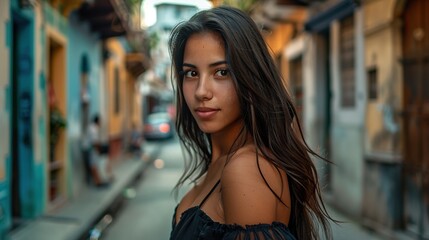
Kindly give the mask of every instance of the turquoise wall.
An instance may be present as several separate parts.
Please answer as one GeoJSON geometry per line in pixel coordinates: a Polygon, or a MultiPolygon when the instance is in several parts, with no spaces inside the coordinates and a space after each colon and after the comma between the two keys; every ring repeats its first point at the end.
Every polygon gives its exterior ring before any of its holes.
{"type": "Polygon", "coordinates": [[[87,23],[79,21],[77,16],[72,14],[69,19],[69,26],[68,37],[69,41],[68,56],[68,75],[69,79],[68,88],[68,107],[69,115],[73,115],[72,124],[78,124],[80,121],[80,101],[76,101],[78,96],[80,98],[80,91],[81,64],[83,56],[86,55],[89,61],[90,70],[89,71],[89,84],[91,100],[91,114],[100,113],[100,94],[99,96],[100,82],[103,70],[102,53],[102,43],[97,34],[91,32],[87,23]]]}
{"type": "Polygon", "coordinates": [[[19,190],[22,197],[18,200],[21,207],[21,212],[24,217],[32,217],[36,215],[37,211],[34,203],[37,202],[34,186],[39,183],[35,179],[33,163],[32,125],[33,107],[33,89],[34,71],[33,64],[35,60],[34,49],[34,14],[32,10],[28,9],[19,9],[18,0],[5,0],[0,4],[2,15],[0,24],[3,24],[4,28],[0,35],[4,40],[0,42],[5,44],[0,47],[7,52],[0,57],[2,61],[3,66],[7,64],[6,73],[1,73],[6,81],[5,89],[0,89],[0,91],[4,91],[4,103],[1,103],[0,107],[4,106],[4,109],[0,109],[2,116],[8,118],[6,122],[7,126],[1,125],[8,130],[4,131],[7,141],[2,141],[0,148],[0,153],[0,161],[3,165],[4,178],[0,183],[0,238],[4,237],[5,233],[10,227],[12,223],[11,218],[11,197],[12,161],[18,161],[21,178],[19,182],[19,190]],[[20,109],[12,109],[12,96],[22,97],[24,92],[28,95],[28,104],[30,112],[26,121],[21,119],[24,114],[20,114],[20,109]],[[11,159],[12,149],[11,145],[12,135],[12,111],[18,112],[18,121],[14,122],[20,131],[17,132],[18,144],[17,149],[20,155],[20,159],[11,159]],[[13,23],[18,24],[19,39],[13,39],[13,23]],[[17,83],[16,91],[12,92],[12,80],[17,83]],[[13,80],[13,66],[16,66],[16,76],[13,80]],[[14,60],[14,54],[18,64],[12,64],[14,60]],[[16,54],[13,53],[14,46],[17,46],[16,54]]]}
{"type": "MultiPolygon", "coordinates": [[[[0,203],[4,210],[4,216],[0,215],[0,227],[7,230],[11,225],[11,193],[12,161],[19,161],[19,193],[20,197],[19,202],[21,210],[21,218],[34,218],[46,212],[46,179],[47,145],[46,127],[47,121],[46,116],[46,81],[45,77],[46,55],[46,37],[45,24],[36,25],[36,19],[40,9],[30,8],[26,9],[20,8],[18,0],[10,0],[10,20],[6,22],[7,28],[6,34],[9,52],[9,82],[13,80],[13,67],[14,55],[17,59],[16,69],[17,91],[12,93],[10,83],[7,92],[7,108],[11,109],[12,94],[20,97],[24,92],[29,94],[31,111],[29,122],[23,122],[19,116],[17,122],[19,131],[17,135],[20,159],[11,159],[10,155],[6,155],[6,180],[0,183],[0,203]],[[19,38],[13,39],[12,23],[20,24],[18,28],[19,38]],[[36,96],[42,96],[42,106],[36,107],[36,96]],[[43,153],[35,160],[35,150],[43,153]],[[18,46],[15,54],[13,53],[14,45],[18,46]],[[30,139],[25,143],[22,139],[30,139]],[[41,66],[37,67],[37,63],[41,63],[41,66]]],[[[41,4],[45,22],[62,34],[67,37],[67,20],[42,1],[41,4]]],[[[9,148],[8,153],[12,150],[11,146],[0,146],[9,148]]],[[[12,109],[17,111],[19,115],[19,109],[12,109]]],[[[10,138],[12,138],[12,132],[10,132],[10,138]]],[[[12,117],[10,112],[9,117],[12,117]]]]}
{"type": "MultiPolygon", "coordinates": [[[[21,119],[20,108],[13,110],[18,112],[18,121],[17,123],[19,131],[17,136],[18,142],[19,159],[11,159],[14,161],[19,161],[19,174],[20,178],[19,185],[21,212],[22,217],[27,218],[31,218],[36,216],[42,212],[42,209],[36,205],[41,205],[36,187],[39,184],[41,184],[40,179],[36,178],[34,160],[34,134],[32,121],[35,113],[34,102],[34,84],[35,74],[34,63],[38,60],[35,54],[35,20],[35,15],[33,9],[23,9],[19,8],[17,0],[11,2],[11,21],[19,25],[18,29],[19,33],[19,37],[13,41],[10,47],[10,58],[11,68],[14,56],[17,58],[16,65],[17,72],[16,79],[18,83],[17,92],[13,92],[20,98],[25,93],[29,95],[30,101],[30,118],[27,122],[21,119]],[[17,44],[17,51],[15,54],[12,52],[13,44],[17,44]]],[[[12,171],[9,167],[9,176],[12,176],[12,171]]],[[[19,107],[25,106],[20,101],[19,107]]],[[[10,73],[11,81],[13,76],[10,73]]],[[[12,30],[10,34],[12,38],[12,30]]]]}
{"type": "MultiPolygon", "coordinates": [[[[4,177],[0,182],[0,239],[3,239],[7,230],[11,224],[10,203],[10,175],[10,143],[8,138],[6,141],[0,141],[0,169],[5,173],[4,177]]],[[[3,61],[8,61],[9,55],[7,54],[0,54],[0,64],[5,67],[4,72],[0,72],[0,95],[0,117],[5,118],[9,118],[10,114],[11,104],[10,98],[11,94],[10,86],[10,82],[7,76],[9,76],[11,66],[7,67],[3,61]]],[[[0,43],[4,43],[0,48],[2,52],[9,50],[12,43],[10,13],[9,1],[2,1],[0,4],[0,39],[0,43]]],[[[3,122],[6,120],[4,119],[0,119],[1,128],[10,129],[10,121],[3,122]]],[[[10,131],[4,131],[7,133],[10,131]]]]}
{"type": "Polygon", "coordinates": [[[18,134],[19,139],[23,139],[29,130],[30,134],[30,143],[24,143],[20,140],[18,148],[21,160],[11,158],[12,148],[10,144],[12,137],[12,130],[9,130],[9,139],[6,144],[0,144],[0,163],[4,162],[5,179],[0,180],[0,239],[3,239],[4,234],[12,225],[11,192],[12,161],[18,161],[20,172],[20,204],[22,217],[31,219],[46,213],[48,191],[47,186],[46,165],[48,161],[47,145],[48,141],[47,130],[47,83],[46,74],[47,58],[46,53],[47,45],[47,26],[66,38],[66,61],[67,127],[67,138],[68,146],[66,146],[67,166],[66,183],[69,197],[77,193],[84,184],[84,170],[80,153],[81,128],[80,123],[81,113],[80,98],[82,57],[86,56],[90,65],[89,78],[89,84],[91,100],[90,116],[101,112],[100,89],[103,73],[102,42],[96,34],[92,33],[87,23],[81,21],[72,13],[68,19],[61,15],[44,0],[35,8],[22,9],[19,5],[19,0],[0,0],[0,14],[0,24],[6,27],[0,28],[0,36],[6,39],[0,42],[6,46],[0,46],[0,50],[7,50],[8,56],[0,56],[0,65],[4,60],[10,63],[6,75],[0,74],[0,76],[8,76],[5,88],[0,88],[0,101],[5,98],[5,103],[0,103],[0,115],[10,118],[7,124],[6,129],[12,128],[12,96],[19,96],[23,92],[27,92],[30,97],[31,108],[30,121],[26,124],[18,120],[20,132],[18,134]],[[17,72],[18,91],[12,93],[13,54],[14,44],[19,47],[17,55],[19,62],[17,72]],[[19,38],[14,39],[13,32],[13,22],[19,23],[19,38]],[[5,11],[11,16],[5,16],[5,11]]]}
{"type": "Polygon", "coordinates": [[[81,103],[80,98],[82,65],[83,57],[87,59],[89,69],[88,73],[88,84],[90,95],[90,118],[96,113],[100,113],[100,82],[103,70],[102,51],[102,44],[97,34],[91,32],[90,27],[88,23],[80,21],[76,13],[72,13],[69,17],[68,40],[69,40],[67,56],[68,66],[67,65],[68,83],[67,87],[68,103],[68,127],[69,157],[71,165],[68,183],[71,184],[74,193],[79,192],[85,185],[85,177],[84,173],[83,160],[81,156],[81,138],[82,134],[81,117],[81,103]]]}

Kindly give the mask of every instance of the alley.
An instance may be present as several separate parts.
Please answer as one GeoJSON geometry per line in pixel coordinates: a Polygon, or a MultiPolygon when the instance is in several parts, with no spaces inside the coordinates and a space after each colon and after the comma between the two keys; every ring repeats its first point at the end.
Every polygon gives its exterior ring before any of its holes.
{"type": "MultiPolygon", "coordinates": [[[[146,143],[146,150],[147,154],[159,152],[159,155],[151,155],[154,161],[146,171],[141,181],[135,188],[136,192],[134,198],[128,200],[120,214],[114,220],[112,224],[107,230],[103,239],[110,240],[124,239],[135,240],[139,239],[148,240],[165,240],[169,238],[171,227],[172,212],[177,203],[172,194],[172,190],[180,176],[183,168],[183,161],[182,154],[179,143],[177,139],[167,141],[146,143]]],[[[353,240],[357,239],[374,240],[379,240],[384,239],[367,231],[350,219],[331,208],[328,209],[335,219],[346,222],[340,225],[332,225],[334,240],[353,240]]],[[[179,192],[179,198],[184,194],[185,188],[179,192]]]]}
{"type": "Polygon", "coordinates": [[[149,154],[155,152],[157,148],[161,148],[160,154],[156,156],[151,156],[154,160],[150,167],[146,171],[141,181],[136,187],[136,194],[134,198],[129,200],[121,213],[114,221],[112,225],[107,231],[105,238],[106,240],[127,239],[140,239],[157,240],[168,239],[171,228],[172,213],[176,204],[172,191],[173,188],[180,176],[183,168],[182,154],[177,139],[156,142],[145,142],[145,151],[149,154]]]}
{"type": "MultiPolygon", "coordinates": [[[[134,155],[128,156],[128,151],[138,140],[139,133],[145,129],[150,114],[161,111],[176,119],[175,93],[169,44],[170,32],[178,22],[185,21],[199,11],[228,4],[247,12],[261,32],[288,93],[295,106],[308,146],[334,163],[318,165],[321,187],[326,185],[334,205],[343,211],[329,210],[335,218],[347,223],[333,226],[334,239],[378,239],[372,233],[362,228],[364,224],[388,239],[429,239],[429,37],[429,0],[192,0],[0,0],[0,159],[0,240],[67,240],[83,239],[106,213],[108,226],[101,238],[114,239],[167,239],[171,228],[171,216],[176,203],[171,191],[182,173],[183,161],[177,139],[145,143],[151,160],[144,161],[134,155]],[[97,141],[90,143],[90,130],[96,116],[101,119],[97,141]],[[88,159],[88,152],[101,149],[108,157],[88,159]],[[114,178],[106,175],[112,169],[114,178]]],[[[235,66],[246,66],[250,61],[236,62],[231,58],[228,62],[230,72],[239,73],[235,66]]],[[[237,86],[241,85],[241,76],[236,75],[237,86]]]]}

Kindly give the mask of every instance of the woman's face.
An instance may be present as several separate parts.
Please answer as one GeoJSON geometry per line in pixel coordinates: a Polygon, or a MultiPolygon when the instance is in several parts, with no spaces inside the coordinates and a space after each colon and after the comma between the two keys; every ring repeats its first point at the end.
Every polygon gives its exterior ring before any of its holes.
{"type": "Polygon", "coordinates": [[[185,100],[200,129],[207,134],[225,133],[232,130],[241,128],[241,118],[240,107],[234,83],[229,71],[229,67],[226,62],[225,49],[223,42],[220,36],[212,32],[205,32],[192,35],[188,39],[184,50],[183,69],[184,74],[182,87],[185,100]]]}

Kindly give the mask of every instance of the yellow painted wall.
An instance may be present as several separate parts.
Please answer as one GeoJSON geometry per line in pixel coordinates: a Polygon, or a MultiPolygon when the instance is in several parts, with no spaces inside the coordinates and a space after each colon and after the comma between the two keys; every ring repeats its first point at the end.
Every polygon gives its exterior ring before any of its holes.
{"type": "Polygon", "coordinates": [[[109,138],[115,138],[121,136],[124,123],[125,103],[126,103],[125,99],[126,88],[125,88],[127,76],[125,65],[125,51],[123,47],[120,42],[116,39],[113,38],[106,41],[106,46],[110,52],[110,58],[106,62],[105,68],[106,74],[105,74],[107,82],[108,89],[108,93],[106,97],[108,109],[108,127],[107,125],[108,130],[109,138]],[[119,91],[119,112],[115,112],[115,69],[118,69],[119,75],[119,91]]]}
{"type": "Polygon", "coordinates": [[[278,56],[280,61],[276,60],[279,65],[280,72],[285,83],[287,86],[289,79],[289,63],[290,59],[287,58],[284,53],[284,49],[288,46],[293,38],[294,31],[299,32],[303,31],[304,22],[305,22],[308,15],[307,11],[303,9],[299,9],[289,14],[288,17],[290,23],[278,23],[273,30],[267,33],[264,33],[264,38],[267,44],[272,51],[273,57],[278,58],[278,56]],[[293,21],[296,24],[292,24],[293,21]]]}
{"type": "MultiPolygon", "coordinates": [[[[51,81],[55,95],[55,105],[60,111],[65,119],[67,119],[67,77],[66,72],[67,60],[66,56],[67,42],[67,38],[53,27],[47,25],[46,30],[46,40],[45,52],[41,52],[41,54],[46,54],[47,61],[46,68],[47,86],[51,81]]],[[[51,200],[48,193],[48,209],[54,209],[65,200],[67,193],[67,185],[66,185],[68,162],[67,145],[67,130],[63,129],[59,136],[58,142],[55,147],[55,153],[54,160],[57,164],[49,163],[50,159],[48,157],[47,172],[48,179],[54,177],[58,181],[56,198],[51,200]],[[54,171],[49,170],[51,165],[59,165],[58,170],[54,171]],[[56,176],[51,176],[52,173],[56,176]]],[[[50,110],[49,107],[47,109],[47,127],[48,135],[50,130],[49,123],[49,114],[50,110]]],[[[50,147],[48,136],[47,153],[50,147]]],[[[48,187],[49,190],[50,181],[47,181],[48,187]]],[[[49,101],[49,94],[46,99],[49,101]]],[[[49,102],[47,102],[46,106],[49,106],[49,102]]]]}
{"type": "Polygon", "coordinates": [[[377,1],[366,1],[363,7],[365,15],[364,23],[364,27],[366,31],[371,30],[378,28],[379,28],[384,24],[392,20],[396,0],[379,0],[377,1]]]}
{"type": "Polygon", "coordinates": [[[285,85],[287,85],[288,79],[289,74],[288,61],[287,57],[283,55],[282,50],[287,46],[290,41],[292,37],[293,29],[290,24],[278,24],[271,32],[264,35],[264,38],[271,52],[272,56],[277,63],[285,85]],[[278,62],[278,57],[280,57],[280,62],[278,62]]]}
{"type": "Polygon", "coordinates": [[[134,122],[138,128],[141,128],[141,108],[142,106],[140,93],[139,89],[136,85],[137,81],[136,77],[126,70],[126,51],[120,42],[116,39],[112,38],[107,41],[106,45],[112,55],[106,62],[106,78],[108,86],[107,102],[108,110],[108,131],[110,139],[116,139],[127,135],[131,129],[134,122]],[[118,113],[115,112],[115,69],[117,68],[119,72],[119,102],[120,108],[118,113]]]}
{"type": "Polygon", "coordinates": [[[281,52],[288,43],[294,36],[293,35],[294,28],[296,28],[296,31],[299,32],[303,31],[304,24],[307,18],[308,14],[305,9],[297,9],[290,13],[285,19],[286,20],[291,22],[287,23],[278,22],[273,30],[264,34],[264,37],[267,43],[270,47],[275,55],[281,54],[281,52]]]}
{"type": "Polygon", "coordinates": [[[127,105],[129,116],[127,117],[128,119],[127,124],[127,128],[129,131],[134,123],[137,128],[137,129],[141,129],[142,124],[141,119],[142,110],[141,112],[142,104],[141,102],[142,100],[139,89],[137,84],[137,80],[132,74],[128,74],[127,89],[127,105]]]}
{"type": "MultiPolygon", "coordinates": [[[[382,108],[388,106],[392,106],[397,112],[401,110],[402,100],[402,93],[401,89],[402,83],[402,76],[401,67],[398,61],[401,50],[399,25],[395,23],[393,15],[396,1],[392,0],[381,0],[377,1],[367,1],[363,7],[365,18],[364,22],[365,32],[365,64],[366,70],[375,66],[378,72],[377,81],[377,90],[378,96],[376,100],[368,100],[366,114],[366,147],[366,152],[371,153],[394,153],[393,137],[386,129],[383,122],[384,116],[382,112],[382,108]]],[[[395,122],[400,126],[400,119],[396,117],[395,122]]],[[[399,145],[395,149],[398,150],[399,145]]]]}
{"type": "Polygon", "coordinates": [[[293,27],[289,24],[278,24],[272,31],[264,36],[266,42],[272,51],[272,53],[276,56],[278,56],[290,40],[292,36],[293,27]]]}

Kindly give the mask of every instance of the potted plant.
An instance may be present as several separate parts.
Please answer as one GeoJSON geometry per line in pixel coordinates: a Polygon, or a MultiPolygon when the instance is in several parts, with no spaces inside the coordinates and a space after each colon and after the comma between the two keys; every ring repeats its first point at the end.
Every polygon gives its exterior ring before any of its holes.
{"type": "Polygon", "coordinates": [[[50,145],[50,161],[55,161],[54,157],[55,155],[55,148],[59,140],[60,134],[61,134],[63,129],[67,126],[66,120],[63,115],[61,111],[57,107],[53,107],[50,111],[49,121],[50,131],[49,141],[50,145]]]}

